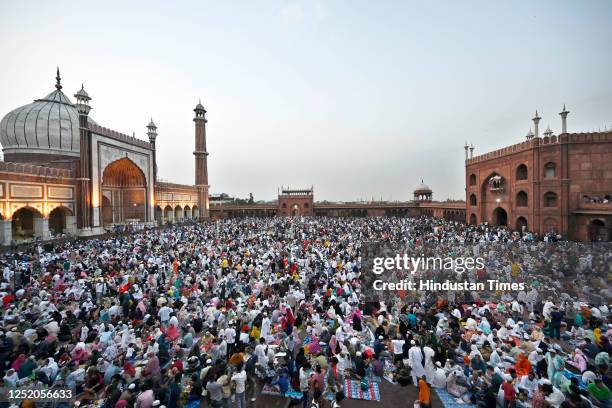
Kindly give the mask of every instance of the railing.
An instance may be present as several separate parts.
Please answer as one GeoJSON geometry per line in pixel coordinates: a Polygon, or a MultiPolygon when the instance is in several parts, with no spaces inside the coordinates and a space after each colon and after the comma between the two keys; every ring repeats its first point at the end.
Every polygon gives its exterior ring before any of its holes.
{"type": "Polygon", "coordinates": [[[74,173],[71,169],[66,169],[42,166],[35,165],[24,163],[4,162],[0,162],[0,172],[5,172],[25,174],[36,176],[46,177],[67,178],[74,178],[74,173]]]}

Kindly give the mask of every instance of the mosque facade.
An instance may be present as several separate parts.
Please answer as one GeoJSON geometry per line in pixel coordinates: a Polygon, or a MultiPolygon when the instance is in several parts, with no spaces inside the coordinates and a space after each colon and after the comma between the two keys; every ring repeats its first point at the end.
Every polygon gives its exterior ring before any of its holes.
{"type": "Polygon", "coordinates": [[[108,227],[118,224],[150,225],[187,218],[208,218],[208,184],[206,138],[206,111],[200,102],[194,110],[196,175],[194,186],[157,181],[156,148],[157,127],[152,120],[147,126],[148,142],[99,125],[90,115],[90,97],[83,87],[74,94],[75,103],[64,93],[58,68],[54,90],[46,96],[9,112],[0,123],[0,141],[5,159],[0,164],[0,242],[7,246],[14,240],[32,238],[47,239],[56,234],[63,233],[82,236],[103,234],[108,227]]]}
{"type": "Polygon", "coordinates": [[[583,241],[612,241],[612,130],[586,133],[571,133],[567,131],[567,119],[569,112],[565,106],[559,114],[561,118],[561,133],[555,136],[549,127],[541,136],[539,132],[540,117],[537,111],[533,119],[534,127],[528,133],[525,141],[474,157],[472,147],[468,158],[469,146],[465,144],[466,222],[474,225],[486,222],[492,225],[506,226],[516,230],[530,230],[541,234],[556,233],[571,239],[583,241]]]}

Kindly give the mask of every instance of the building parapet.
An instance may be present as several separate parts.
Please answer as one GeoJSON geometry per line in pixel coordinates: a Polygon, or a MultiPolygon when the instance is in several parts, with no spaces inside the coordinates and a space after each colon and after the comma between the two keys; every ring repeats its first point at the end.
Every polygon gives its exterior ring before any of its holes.
{"type": "Polygon", "coordinates": [[[4,172],[26,174],[34,176],[45,177],[68,178],[74,178],[74,172],[69,169],[41,166],[24,163],[5,162],[1,161],[0,164],[0,172],[4,172]]]}
{"type": "Polygon", "coordinates": [[[190,185],[181,184],[162,181],[157,181],[155,184],[155,188],[158,190],[165,190],[180,189],[192,191],[197,191],[197,187],[190,185]]]}
{"type": "Polygon", "coordinates": [[[281,187],[279,194],[279,196],[312,196],[313,194],[313,189],[312,187],[308,189],[293,189],[281,187]]]}
{"type": "Polygon", "coordinates": [[[489,160],[495,159],[516,153],[532,149],[536,147],[560,143],[591,143],[612,142],[612,130],[605,132],[593,132],[571,133],[549,136],[539,137],[509,146],[467,159],[465,165],[470,165],[489,160]]]}
{"type": "Polygon", "coordinates": [[[98,134],[120,141],[133,145],[139,146],[149,150],[153,150],[153,145],[150,143],[132,136],[127,135],[108,128],[106,128],[96,124],[90,123],[88,129],[94,133],[98,134]]]}

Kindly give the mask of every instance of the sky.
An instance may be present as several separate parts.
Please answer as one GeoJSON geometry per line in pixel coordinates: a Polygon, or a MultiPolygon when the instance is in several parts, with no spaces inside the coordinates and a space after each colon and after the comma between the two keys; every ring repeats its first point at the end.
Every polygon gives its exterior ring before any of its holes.
{"type": "Polygon", "coordinates": [[[270,0],[266,1],[208,1],[0,2],[0,116],[54,90],[56,65],[60,67],[64,91],[71,96],[84,84],[92,99],[92,117],[102,125],[146,140],[146,125],[152,116],[158,127],[157,156],[160,179],[187,184],[194,183],[194,136],[193,109],[200,98],[208,111],[207,138],[210,192],[266,200],[275,199],[278,186],[314,187],[315,201],[408,200],[422,179],[434,190],[434,199],[464,199],[464,142],[474,143],[475,155],[523,141],[537,108],[542,117],[541,132],[549,125],[556,135],[560,129],[559,113],[564,103],[570,111],[567,131],[589,131],[612,128],[612,6],[611,0],[455,1],[270,0]]]}

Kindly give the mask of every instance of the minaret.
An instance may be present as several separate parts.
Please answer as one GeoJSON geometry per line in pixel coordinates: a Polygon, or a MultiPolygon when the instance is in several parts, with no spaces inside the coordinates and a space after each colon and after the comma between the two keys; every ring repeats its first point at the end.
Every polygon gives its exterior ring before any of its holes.
{"type": "Polygon", "coordinates": [[[151,144],[153,148],[153,163],[154,177],[154,181],[157,181],[157,175],[156,152],[156,144],[155,146],[156,139],[158,135],[157,131],[157,127],[153,121],[152,117],[150,122],[147,126],[148,132],[147,130],[147,135],[151,144]]]}
{"type": "MultiPolygon", "coordinates": [[[[81,88],[74,96],[77,101],[75,105],[77,111],[79,115],[80,139],[80,162],[78,179],[78,188],[77,195],[78,199],[77,226],[80,229],[88,229],[92,227],[92,213],[93,207],[100,204],[92,202],[91,174],[91,139],[88,127],[88,115],[91,109],[89,102],[91,99],[82,84],[81,88]]],[[[57,77],[58,81],[56,88],[61,89],[59,77],[59,68],[57,77]]]]}
{"type": "Polygon", "coordinates": [[[567,117],[570,112],[570,111],[567,110],[565,105],[564,103],[562,112],[559,113],[562,119],[562,129],[561,134],[563,134],[567,133],[566,121],[567,117]]]}
{"type": "Polygon", "coordinates": [[[534,130],[535,138],[539,138],[539,122],[541,119],[538,114],[538,111],[536,110],[534,118],[532,119],[534,123],[534,130]]]}
{"type": "Polygon", "coordinates": [[[468,151],[469,147],[467,141],[466,141],[464,146],[465,156],[465,160],[467,163],[468,157],[468,151]]]}
{"type": "Polygon", "coordinates": [[[200,100],[194,110],[195,114],[194,120],[195,124],[195,149],[194,153],[195,159],[195,185],[198,190],[198,205],[200,218],[209,218],[209,202],[208,191],[209,187],[208,183],[207,162],[208,153],[206,149],[206,126],[207,120],[205,117],[206,111],[200,100]]]}
{"type": "Polygon", "coordinates": [[[470,144],[470,149],[469,147],[470,153],[470,159],[474,158],[473,157],[474,149],[475,149],[473,145],[474,144],[470,144]]]}

